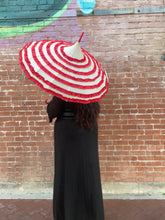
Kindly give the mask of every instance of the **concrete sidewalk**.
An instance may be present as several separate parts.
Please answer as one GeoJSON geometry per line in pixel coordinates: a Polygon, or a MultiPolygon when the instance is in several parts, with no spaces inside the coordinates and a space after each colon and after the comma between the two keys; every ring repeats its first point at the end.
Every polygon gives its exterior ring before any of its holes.
{"type": "MultiPolygon", "coordinates": [[[[165,200],[146,199],[140,200],[138,199],[134,200],[112,199],[104,199],[105,220],[165,220],[165,200]]],[[[52,200],[48,199],[0,199],[0,220],[53,220],[52,213],[52,200]]]]}

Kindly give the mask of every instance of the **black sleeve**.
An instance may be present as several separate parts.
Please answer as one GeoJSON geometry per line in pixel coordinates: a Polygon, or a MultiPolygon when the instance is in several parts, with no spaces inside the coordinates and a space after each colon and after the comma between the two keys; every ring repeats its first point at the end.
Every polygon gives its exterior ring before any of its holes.
{"type": "Polygon", "coordinates": [[[63,113],[65,104],[65,103],[66,102],[61,99],[54,96],[50,102],[48,103],[47,108],[47,112],[49,119],[49,123],[51,123],[54,118],[58,117],[63,113]]]}

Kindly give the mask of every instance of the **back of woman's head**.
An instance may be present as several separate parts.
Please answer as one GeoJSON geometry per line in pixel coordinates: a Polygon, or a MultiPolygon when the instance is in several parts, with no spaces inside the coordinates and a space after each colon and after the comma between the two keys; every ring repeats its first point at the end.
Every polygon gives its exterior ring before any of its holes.
{"type": "Polygon", "coordinates": [[[89,130],[92,130],[97,124],[98,117],[100,112],[100,106],[98,102],[94,102],[92,103],[86,104],[76,103],[75,107],[76,115],[76,121],[80,123],[83,127],[89,130]]]}

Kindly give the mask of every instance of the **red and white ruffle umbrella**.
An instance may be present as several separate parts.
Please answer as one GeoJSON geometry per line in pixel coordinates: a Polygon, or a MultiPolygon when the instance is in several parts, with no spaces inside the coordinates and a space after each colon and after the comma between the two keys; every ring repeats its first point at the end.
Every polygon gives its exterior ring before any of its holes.
{"type": "Polygon", "coordinates": [[[82,34],[79,41],[74,44],[67,42],[63,41],[51,40],[43,40],[29,43],[24,46],[20,52],[19,58],[20,64],[28,78],[44,90],[51,94],[60,98],[66,101],[76,102],[81,103],[87,103],[99,101],[107,93],[108,89],[108,80],[107,75],[95,58],[82,48],[80,47],[80,43],[83,33],[82,34]]]}

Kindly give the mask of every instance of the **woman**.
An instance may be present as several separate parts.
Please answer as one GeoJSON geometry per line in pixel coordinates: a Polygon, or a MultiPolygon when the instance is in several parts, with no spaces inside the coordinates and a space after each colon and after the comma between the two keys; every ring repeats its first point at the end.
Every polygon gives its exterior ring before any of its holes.
{"type": "Polygon", "coordinates": [[[104,213],[101,186],[99,165],[98,152],[98,134],[97,121],[99,114],[99,103],[95,102],[88,104],[84,104],[68,102],[56,97],[55,97],[48,103],[47,110],[50,123],[55,117],[56,120],[54,128],[55,156],[55,169],[54,184],[53,207],[54,220],[104,220],[104,213]]]}

